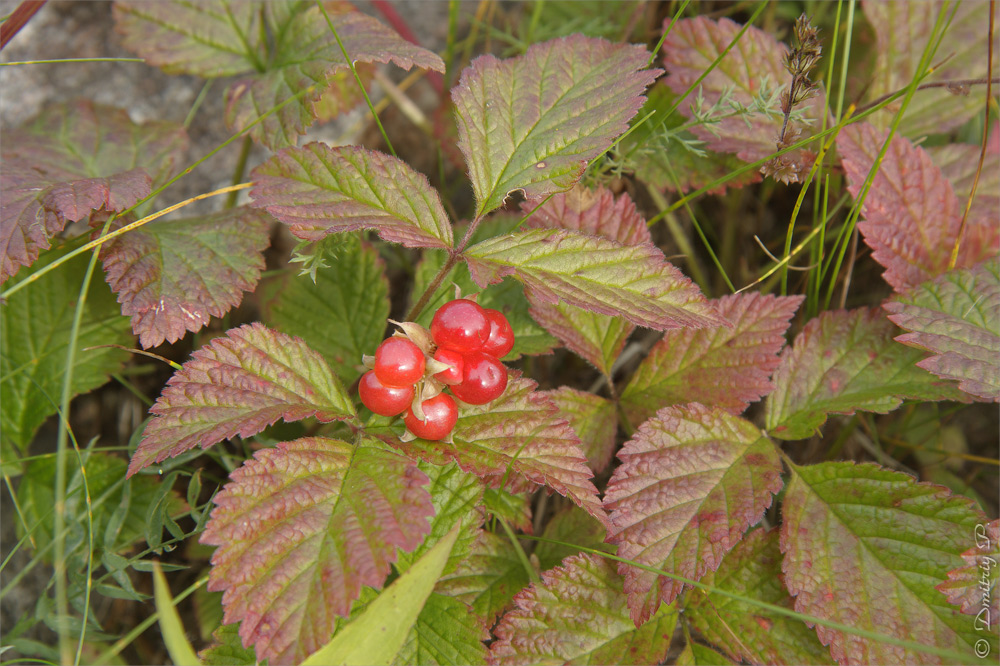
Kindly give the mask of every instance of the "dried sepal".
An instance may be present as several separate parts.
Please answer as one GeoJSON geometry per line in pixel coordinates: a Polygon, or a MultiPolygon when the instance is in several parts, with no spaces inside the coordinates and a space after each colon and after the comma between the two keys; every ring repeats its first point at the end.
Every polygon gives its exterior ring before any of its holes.
{"type": "MultiPolygon", "coordinates": [[[[424,354],[430,356],[433,352],[435,348],[434,342],[429,330],[414,322],[400,322],[390,319],[389,322],[399,327],[403,336],[407,338],[419,347],[424,354]]],[[[401,335],[398,331],[395,335],[401,335]]]]}
{"type": "Polygon", "coordinates": [[[375,365],[375,359],[374,355],[364,354],[362,357],[362,362],[363,366],[369,370],[373,370],[375,365]]]}

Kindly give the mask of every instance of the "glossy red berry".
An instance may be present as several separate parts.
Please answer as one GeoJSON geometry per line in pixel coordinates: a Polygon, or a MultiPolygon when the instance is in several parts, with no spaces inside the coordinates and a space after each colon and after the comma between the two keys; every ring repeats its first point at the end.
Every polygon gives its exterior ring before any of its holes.
{"type": "Polygon", "coordinates": [[[480,405],[488,403],[499,397],[505,390],[507,383],[507,372],[505,366],[495,357],[483,352],[474,352],[464,356],[463,383],[451,387],[451,392],[463,402],[473,405],[480,405]]]}
{"type": "Polygon", "coordinates": [[[484,311],[490,324],[490,333],[482,351],[499,359],[509,353],[514,345],[514,335],[510,323],[500,311],[492,309],[485,309],[484,311]]]}
{"type": "Polygon", "coordinates": [[[362,376],[358,389],[363,404],[374,413],[384,416],[396,416],[406,410],[410,405],[414,396],[414,389],[412,385],[402,388],[387,386],[380,382],[374,371],[369,371],[362,376]]]}
{"type": "Polygon", "coordinates": [[[407,410],[404,420],[405,425],[412,434],[420,438],[433,441],[440,440],[448,435],[455,426],[458,414],[455,402],[449,395],[442,393],[421,402],[421,408],[426,419],[422,421],[418,420],[412,409],[407,410]]]}
{"type": "Polygon", "coordinates": [[[475,302],[465,299],[456,299],[441,306],[433,317],[430,328],[434,342],[438,345],[463,354],[481,350],[488,339],[490,330],[490,324],[483,309],[475,302]]]}
{"type": "Polygon", "coordinates": [[[446,385],[453,385],[461,383],[463,378],[464,362],[463,357],[460,353],[444,347],[439,347],[434,354],[435,359],[452,366],[452,368],[437,373],[433,376],[446,385]]]}
{"type": "Polygon", "coordinates": [[[375,354],[374,373],[384,386],[401,387],[413,386],[423,376],[425,368],[425,361],[423,353],[419,347],[408,339],[401,337],[392,337],[387,339],[380,345],[375,354]]]}

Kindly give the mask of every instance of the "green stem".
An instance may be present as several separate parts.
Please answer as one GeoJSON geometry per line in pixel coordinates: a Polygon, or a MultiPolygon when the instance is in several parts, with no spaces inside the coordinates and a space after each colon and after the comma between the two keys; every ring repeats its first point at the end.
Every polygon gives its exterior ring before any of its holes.
{"type": "MultiPolygon", "coordinates": [[[[243,179],[249,155],[253,145],[253,140],[248,133],[244,138],[239,156],[235,167],[231,185],[235,186],[241,183],[243,179]]],[[[225,203],[225,209],[233,208],[236,204],[237,199],[239,195],[239,190],[233,190],[229,195],[225,203]]]]}
{"type": "MultiPolygon", "coordinates": [[[[664,217],[667,227],[680,252],[687,258],[687,267],[692,276],[703,292],[709,293],[709,282],[698,261],[692,245],[680,227],[679,221],[671,214],[664,217]]],[[[665,197],[654,187],[647,183],[647,191],[657,209],[662,210],[669,206],[665,197]]],[[[670,175],[676,180],[676,176],[671,168],[670,175]]]]}
{"type": "Polygon", "coordinates": [[[514,548],[518,558],[528,575],[530,581],[534,583],[540,580],[538,575],[531,563],[519,541],[517,536],[507,522],[501,518],[497,518],[497,521],[506,533],[510,542],[514,548]]]}

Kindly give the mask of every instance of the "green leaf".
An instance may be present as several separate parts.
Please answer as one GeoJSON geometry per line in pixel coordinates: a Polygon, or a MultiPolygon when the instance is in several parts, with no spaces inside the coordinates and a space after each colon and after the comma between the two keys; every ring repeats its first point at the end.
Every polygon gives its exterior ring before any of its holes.
{"type": "Polygon", "coordinates": [[[350,384],[360,376],[362,355],[373,352],[384,333],[390,312],[389,291],[384,264],[373,247],[360,241],[356,234],[343,234],[328,267],[317,269],[315,282],[304,276],[285,274],[264,305],[268,320],[280,331],[302,338],[311,348],[321,353],[345,384],[350,384]]]}
{"type": "Polygon", "coordinates": [[[176,609],[170,589],[157,560],[153,560],[154,597],[160,629],[168,652],[174,664],[201,666],[201,662],[197,657],[187,638],[179,615],[176,609]]]}
{"type": "MultiPolygon", "coordinates": [[[[302,96],[253,128],[249,135],[273,149],[294,144],[321,111],[321,101],[327,90],[339,88],[337,75],[348,68],[343,52],[321,9],[311,2],[224,2],[218,0],[195,3],[185,2],[116,2],[114,17],[126,47],[169,73],[186,73],[208,78],[247,74],[226,89],[226,123],[232,130],[241,131],[267,111],[297,94],[302,96]]],[[[352,63],[393,63],[407,70],[415,65],[444,72],[444,64],[438,56],[407,41],[372,18],[344,4],[327,3],[327,13],[352,63]]]]}
{"type": "MultiPolygon", "coordinates": [[[[684,607],[690,622],[706,640],[719,647],[733,660],[762,664],[833,664],[829,650],[819,642],[815,631],[799,620],[782,615],[773,614],[747,601],[720,595],[706,595],[700,591],[692,590],[684,607]]],[[[705,576],[701,582],[712,587],[739,595],[750,601],[759,601],[792,609],[793,601],[781,579],[781,556],[778,530],[754,529],[724,558],[718,570],[705,576]]]]}
{"type": "Polygon", "coordinates": [[[1000,262],[995,257],[972,268],[949,271],[882,305],[889,314],[888,318],[907,332],[894,338],[899,342],[935,353],[916,364],[939,377],[958,380],[961,390],[983,399],[1000,401],[1000,262]]]}
{"type": "Polygon", "coordinates": [[[617,411],[614,403],[600,396],[563,386],[558,389],[545,392],[558,407],[562,416],[567,419],[581,441],[581,447],[588,458],[588,465],[598,475],[605,470],[611,462],[616,446],[617,422],[617,411]]]}
{"type": "Polygon", "coordinates": [[[497,616],[509,605],[515,594],[527,586],[530,581],[528,573],[509,539],[481,529],[477,540],[469,557],[461,563],[455,572],[444,576],[436,588],[438,592],[455,597],[470,606],[477,617],[481,618],[487,626],[491,626],[497,616]]]}
{"type": "Polygon", "coordinates": [[[517,608],[504,616],[494,631],[497,638],[490,646],[490,663],[508,665],[555,664],[654,664],[663,662],[669,648],[678,616],[676,607],[667,606],[659,610],[651,620],[638,628],[630,619],[625,595],[621,591],[622,581],[613,563],[597,556],[581,554],[570,557],[560,566],[543,573],[541,583],[535,583],[515,598],[517,608]]]}
{"type": "MultiPolygon", "coordinates": [[[[918,73],[917,68],[940,12],[944,11],[947,18],[957,6],[936,2],[895,2],[879,0],[863,4],[863,11],[876,35],[876,59],[873,79],[866,92],[867,98],[874,99],[906,87],[918,73]]],[[[921,83],[934,83],[987,76],[985,53],[989,47],[987,34],[983,27],[989,23],[989,5],[976,2],[965,2],[958,5],[932,60],[934,72],[921,83]]],[[[982,99],[975,94],[961,94],[946,86],[922,90],[911,99],[899,128],[905,136],[916,138],[927,134],[946,133],[960,126],[981,111],[982,99]]],[[[872,117],[873,121],[887,128],[895,113],[883,112],[872,117]]],[[[896,112],[898,107],[890,106],[889,111],[896,112]]]]}
{"type": "MultiPolygon", "coordinates": [[[[792,468],[793,476],[784,499],[781,535],[784,581],[795,598],[795,610],[872,632],[923,643],[968,655],[968,663],[980,663],[974,645],[984,639],[991,653],[998,649],[996,634],[977,631],[971,619],[954,608],[934,586],[947,578],[947,573],[966,564],[960,555],[969,548],[976,525],[986,521],[967,498],[952,496],[944,487],[915,482],[912,477],[871,464],[831,463],[792,468]]],[[[818,636],[839,663],[955,663],[940,656],[817,625],[818,636]]]]}
{"type": "Polygon", "coordinates": [[[481,619],[473,613],[468,605],[457,599],[433,591],[428,598],[413,627],[399,651],[394,662],[398,666],[416,664],[431,666],[459,666],[465,664],[482,664],[486,660],[486,649],[482,641],[489,639],[490,635],[481,619]]]}
{"type": "Polygon", "coordinates": [[[357,617],[339,631],[334,639],[304,661],[303,666],[330,664],[389,665],[395,661],[445,566],[460,530],[458,525],[387,588],[357,617]]]}
{"type": "Polygon", "coordinates": [[[782,353],[780,365],[772,378],[776,387],[766,400],[766,427],[772,436],[789,440],[808,438],[825,422],[829,413],[853,414],[857,410],[885,413],[898,407],[903,399],[968,401],[949,381],[940,379],[916,366],[922,355],[919,351],[895,342],[892,337],[899,331],[875,307],[848,311],[827,311],[807,323],[792,345],[782,353]]]}
{"type": "Polygon", "coordinates": [[[299,339],[273,331],[259,324],[251,324],[228,331],[225,337],[217,338],[201,349],[174,374],[150,411],[155,417],[149,422],[129,466],[129,476],[149,465],[180,454],[197,446],[206,448],[234,436],[249,437],[280,420],[293,421],[313,417],[325,422],[354,416],[354,407],[337,378],[320,355],[299,339]]]}
{"type": "Polygon", "coordinates": [[[52,106],[25,127],[2,133],[3,159],[0,163],[0,187],[3,203],[0,213],[0,283],[37,258],[39,251],[49,247],[49,237],[62,231],[68,222],[82,221],[95,213],[105,216],[109,211],[123,211],[147,195],[152,187],[164,183],[187,148],[187,137],[182,127],[169,122],[133,123],[125,110],[96,104],[87,100],[78,100],[71,103],[52,106]]]}
{"type": "Polygon", "coordinates": [[[936,589],[945,594],[949,602],[960,607],[963,614],[975,616],[975,627],[979,630],[1000,624],[1000,568],[996,565],[1000,558],[1000,520],[994,520],[986,524],[979,523],[975,526],[974,537],[975,545],[962,553],[963,566],[948,572],[948,579],[936,586],[936,589]]]}
{"type": "Polygon", "coordinates": [[[253,170],[255,185],[250,193],[253,207],[263,208],[288,225],[293,234],[301,239],[315,241],[329,234],[364,229],[374,229],[386,241],[397,242],[409,247],[450,248],[453,243],[452,229],[438,194],[425,177],[397,158],[356,146],[331,147],[315,141],[305,146],[284,149],[253,170]]]}
{"type": "Polygon", "coordinates": [[[980,145],[955,143],[936,146],[924,147],[932,161],[951,184],[956,195],[963,206],[969,198],[978,175],[978,182],[969,215],[970,219],[990,219],[1000,207],[1000,151],[987,151],[981,172],[979,168],[980,145]]]}
{"type": "Polygon", "coordinates": [[[217,213],[167,222],[152,223],[118,237],[102,246],[101,253],[107,280],[122,306],[122,314],[131,317],[132,328],[145,348],[179,340],[188,331],[196,331],[207,325],[211,316],[220,317],[242,300],[242,291],[253,291],[264,265],[263,252],[269,244],[270,217],[262,212],[242,207],[217,213]]]}
{"type": "MultiPolygon", "coordinates": [[[[398,454],[364,442],[357,446],[326,438],[304,438],[259,451],[231,475],[231,481],[214,497],[215,508],[200,541],[219,547],[213,555],[209,590],[224,590],[225,623],[241,622],[240,635],[246,645],[255,645],[257,656],[277,663],[298,662],[327,643],[339,616],[347,616],[363,585],[381,586],[399,549],[411,550],[420,544],[430,528],[426,519],[434,512],[425,487],[427,478],[415,465],[398,454]]],[[[442,542],[432,559],[443,553],[443,567],[454,538],[442,542]]],[[[422,579],[419,565],[410,568],[411,579],[422,579]]]]}
{"type": "Polygon", "coordinates": [[[547,523],[533,554],[538,559],[540,567],[544,570],[557,566],[566,558],[581,553],[580,549],[546,542],[545,539],[573,544],[614,554],[616,550],[615,546],[605,542],[607,532],[604,526],[592,516],[574,506],[568,506],[550,519],[547,523]]]}
{"type": "MultiPolygon", "coordinates": [[[[69,261],[58,270],[49,272],[10,297],[0,308],[0,430],[4,448],[12,446],[20,450],[26,449],[39,426],[58,409],[69,341],[76,305],[89,257],[82,255],[69,261]]],[[[121,316],[108,286],[95,276],[89,285],[74,362],[70,394],[79,395],[106,383],[110,375],[122,367],[128,356],[125,352],[111,348],[85,350],[91,347],[108,344],[128,345],[131,340],[127,319],[121,316]]],[[[41,268],[65,254],[64,249],[45,253],[36,267],[41,268]]],[[[19,276],[26,278],[30,270],[24,269],[19,276]]]]}
{"type": "Polygon", "coordinates": [[[688,642],[677,658],[676,662],[677,666],[733,666],[734,663],[726,657],[710,648],[694,642],[688,642]]]}
{"type": "Polygon", "coordinates": [[[661,251],[651,244],[626,246],[611,240],[566,230],[539,229],[524,231],[492,238],[472,246],[463,253],[473,278],[481,286],[497,282],[509,274],[525,285],[533,300],[543,303],[566,302],[590,311],[608,315],[618,315],[637,325],[661,330],[685,326],[698,328],[723,323],[694,284],[677,269],[666,261],[661,251]]]}
{"type": "MultiPolygon", "coordinates": [[[[200,651],[198,655],[202,662],[210,666],[259,666],[253,649],[243,647],[239,634],[239,623],[230,625],[221,625],[213,634],[214,641],[211,646],[200,651]]],[[[262,663],[267,664],[266,659],[262,663]]]]}
{"type": "MultiPolygon", "coordinates": [[[[780,460],[773,443],[752,423],[717,408],[692,403],[684,406],[662,408],[655,416],[643,424],[617,455],[623,464],[616,468],[606,489],[604,502],[611,515],[608,542],[617,545],[619,557],[694,580],[718,568],[724,555],[739,542],[747,528],[759,521],[782,486],[780,460]]],[[[651,617],[663,601],[669,605],[685,586],[681,582],[631,565],[621,564],[633,619],[637,625],[651,617]]]]}
{"type": "Polygon", "coordinates": [[[631,422],[640,423],[664,406],[692,402],[719,407],[737,415],[774,388],[769,378],[779,364],[778,353],[785,344],[785,334],[791,318],[802,301],[800,296],[780,297],[751,293],[729,295],[712,301],[720,315],[732,324],[732,328],[720,327],[695,330],[686,329],[667,331],[638,367],[621,396],[622,403],[631,422]]]}
{"type": "Polygon", "coordinates": [[[477,203],[477,218],[501,206],[512,191],[520,189],[528,200],[570,188],[580,178],[587,163],[608,148],[643,104],[643,92],[660,71],[644,69],[650,54],[641,46],[616,44],[600,39],[574,35],[530,47],[523,56],[502,61],[490,55],[479,56],[463,73],[458,85],[452,91],[459,132],[459,144],[468,165],[477,203]]]}

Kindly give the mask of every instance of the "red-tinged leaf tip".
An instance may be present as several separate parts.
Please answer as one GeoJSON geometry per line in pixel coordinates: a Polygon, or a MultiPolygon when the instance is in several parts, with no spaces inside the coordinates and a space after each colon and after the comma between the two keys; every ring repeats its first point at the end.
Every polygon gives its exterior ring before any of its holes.
{"type": "Polygon", "coordinates": [[[785,334],[791,319],[803,300],[800,296],[780,297],[751,293],[729,295],[712,301],[720,315],[732,324],[731,328],[682,329],[667,331],[642,362],[622,394],[622,402],[632,423],[640,423],[665,405],[697,402],[738,414],[745,410],[749,403],[759,400],[774,388],[769,378],[780,362],[778,354],[785,344],[785,334]]]}
{"type": "Polygon", "coordinates": [[[284,149],[254,170],[255,185],[250,193],[253,207],[263,208],[289,226],[294,235],[305,240],[317,240],[329,234],[364,229],[375,229],[383,239],[410,247],[448,248],[453,244],[452,229],[438,194],[430,185],[426,178],[398,159],[378,152],[354,146],[331,147],[321,143],[311,143],[306,146],[284,149]]]}
{"type": "Polygon", "coordinates": [[[491,238],[474,245],[463,253],[473,278],[482,288],[509,274],[523,284],[536,303],[555,303],[562,301],[599,314],[621,316],[634,324],[660,330],[686,326],[695,328],[726,324],[693,283],[665,259],[661,251],[651,244],[627,246],[605,238],[567,230],[534,229],[491,238]]]}
{"type": "Polygon", "coordinates": [[[233,436],[250,437],[280,419],[291,421],[312,417],[325,421],[349,418],[355,410],[340,383],[323,358],[300,339],[273,331],[260,324],[250,324],[229,331],[192,354],[192,359],[173,375],[159,398],[150,410],[154,417],[148,424],[129,466],[128,477],[147,466],[199,446],[206,448],[233,436]]]}
{"type": "Polygon", "coordinates": [[[792,345],[782,352],[778,368],[772,378],[775,388],[766,401],[766,428],[772,436],[790,440],[810,437],[823,424],[830,413],[851,414],[858,410],[885,413],[898,407],[904,399],[969,401],[968,397],[949,381],[941,379],[916,366],[922,356],[921,352],[896,342],[893,338],[899,331],[876,307],[847,311],[826,311],[807,323],[792,345]]]}
{"type": "MultiPolygon", "coordinates": [[[[873,180],[863,205],[864,220],[857,224],[865,241],[873,250],[872,257],[886,269],[882,277],[900,294],[946,271],[959,232],[964,206],[957,198],[950,183],[923,148],[914,146],[902,136],[895,135],[873,180]]],[[[838,136],[837,143],[851,194],[857,196],[889,133],[866,123],[848,126],[838,136]]],[[[969,267],[1000,252],[1000,231],[993,218],[970,217],[959,251],[957,268],[969,267]]]]}
{"type": "Polygon", "coordinates": [[[974,529],[974,545],[960,555],[966,564],[947,573],[948,580],[937,585],[936,589],[944,594],[950,603],[959,606],[962,613],[976,617],[975,626],[983,629],[1000,624],[1000,569],[997,564],[1000,560],[1000,520],[994,520],[987,524],[978,523],[974,529]]]}
{"type": "Polygon", "coordinates": [[[488,664],[514,666],[544,663],[640,664],[662,663],[669,649],[678,615],[676,609],[671,607],[662,609],[653,620],[638,628],[629,619],[625,596],[621,591],[622,581],[611,562],[595,555],[582,554],[569,557],[559,566],[543,573],[541,582],[533,584],[514,597],[516,608],[504,616],[494,631],[497,638],[490,646],[488,664]]]}
{"type": "Polygon", "coordinates": [[[273,663],[298,663],[328,642],[339,616],[346,616],[363,585],[381,587],[399,548],[408,551],[417,547],[431,528],[427,519],[435,512],[426,488],[427,477],[410,461],[396,453],[362,443],[359,447],[326,438],[304,438],[262,450],[232,473],[230,482],[214,497],[215,507],[200,542],[219,547],[213,555],[209,590],[224,590],[225,623],[241,622],[240,633],[244,646],[254,646],[258,660],[268,659],[273,663]]]}
{"type": "Polygon", "coordinates": [[[463,73],[451,96],[456,109],[460,148],[468,165],[480,216],[501,206],[512,191],[521,190],[528,200],[570,188],[579,180],[587,163],[609,147],[644,103],[643,92],[660,72],[645,69],[650,54],[641,46],[617,44],[577,34],[530,46],[523,56],[502,61],[489,54],[477,58],[463,73]]]}
{"type": "Polygon", "coordinates": [[[960,389],[983,400],[1000,401],[1000,262],[994,257],[972,268],[949,271],[883,304],[889,319],[908,332],[895,338],[898,342],[934,353],[916,364],[939,377],[958,381],[960,389]]]}
{"type": "MultiPolygon", "coordinates": [[[[742,537],[747,528],[758,521],[782,486],[780,460],[773,443],[754,425],[724,411],[693,403],[682,406],[664,408],[643,424],[617,455],[622,463],[614,472],[605,493],[604,503],[612,518],[608,541],[618,545],[618,556],[693,579],[716,569],[724,556],[742,537]]],[[[661,603],[670,603],[684,587],[676,580],[620,563],[633,620],[637,626],[651,617],[661,603]]]]}
{"type": "Polygon", "coordinates": [[[264,266],[263,251],[269,244],[270,217],[261,211],[238,208],[202,217],[151,224],[119,237],[103,245],[101,254],[108,283],[117,294],[123,314],[132,318],[132,327],[144,348],[178,340],[189,331],[197,331],[207,324],[211,316],[221,316],[240,302],[243,290],[253,290],[264,266]]]}
{"type": "Polygon", "coordinates": [[[407,453],[437,464],[454,461],[464,470],[484,478],[494,485],[499,485],[508,476],[508,489],[537,484],[546,486],[571,500],[603,523],[607,523],[607,516],[600,504],[579,439],[567,421],[559,417],[557,408],[547,396],[535,390],[537,384],[512,372],[506,390],[502,396],[488,405],[467,408],[461,413],[453,432],[454,446],[446,447],[419,439],[404,443],[396,441],[392,443],[407,453]]]}
{"type": "Polygon", "coordinates": [[[653,242],[645,220],[638,211],[633,201],[626,193],[616,198],[612,191],[604,187],[593,190],[580,185],[566,192],[554,194],[539,206],[539,201],[527,201],[520,204],[524,214],[530,214],[522,228],[568,229],[591,235],[602,236],[625,245],[640,245],[653,242]]]}
{"type": "MultiPolygon", "coordinates": [[[[795,468],[782,505],[781,549],[784,580],[795,601],[796,611],[873,632],[973,655],[977,640],[985,640],[990,652],[997,650],[997,637],[991,632],[978,632],[971,619],[958,613],[933,586],[950,572],[966,564],[960,555],[969,548],[977,524],[985,524],[985,518],[967,498],[953,496],[942,486],[916,482],[908,475],[869,464],[832,462],[795,468]]],[[[816,624],[817,635],[838,663],[949,663],[947,658],[816,624]]]]}

